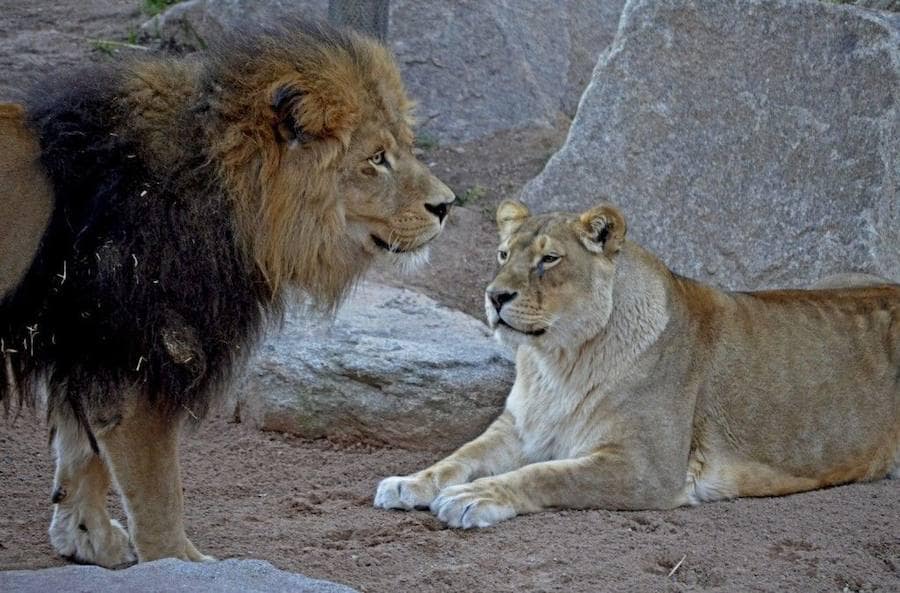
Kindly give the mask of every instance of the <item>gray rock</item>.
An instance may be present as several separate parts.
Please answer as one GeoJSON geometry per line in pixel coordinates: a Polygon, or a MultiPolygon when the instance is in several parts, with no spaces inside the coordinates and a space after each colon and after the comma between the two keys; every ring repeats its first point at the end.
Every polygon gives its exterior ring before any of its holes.
{"type": "Polygon", "coordinates": [[[302,14],[311,19],[326,19],[328,0],[261,0],[257,1],[239,0],[187,0],[173,5],[144,23],[140,28],[143,34],[163,39],[166,43],[173,44],[183,49],[201,49],[205,47],[208,40],[222,34],[223,31],[243,24],[264,22],[270,19],[277,19],[279,15],[294,13],[302,14]]]}
{"type": "MultiPolygon", "coordinates": [[[[390,4],[390,39],[412,96],[418,100],[422,134],[440,143],[464,142],[506,130],[553,127],[560,118],[572,116],[600,51],[612,41],[624,0],[561,1],[550,7],[543,0],[501,0],[493,3],[470,0],[393,0],[390,4]]],[[[191,0],[174,6],[143,25],[143,31],[184,46],[202,47],[207,39],[240,22],[255,21],[291,12],[322,19],[327,15],[327,0],[191,0]]]]}
{"type": "Polygon", "coordinates": [[[733,289],[805,284],[833,272],[868,272],[900,281],[900,15],[818,2],[775,0],[724,0],[716,3],[685,0],[632,0],[626,5],[615,42],[601,57],[563,147],[521,194],[536,209],[582,209],[604,198],[622,205],[630,226],[629,236],[657,252],[677,272],[733,289]]]}
{"type": "Polygon", "coordinates": [[[289,315],[282,332],[266,341],[238,391],[241,418],[265,429],[286,432],[310,438],[324,437],[370,441],[418,449],[457,446],[478,435],[500,411],[515,374],[505,350],[493,342],[485,325],[463,313],[445,308],[427,297],[412,291],[365,283],[354,294],[331,321],[299,309],[289,315]]]}
{"type": "Polygon", "coordinates": [[[837,0],[836,3],[845,4],[851,4],[862,7],[872,9],[896,12],[900,12],[900,0],[837,0]]]}
{"type": "Polygon", "coordinates": [[[420,103],[419,116],[425,133],[434,135],[441,142],[463,142],[505,130],[535,127],[552,127],[559,118],[572,115],[600,52],[612,41],[624,0],[601,0],[590,2],[568,0],[549,4],[543,0],[453,1],[392,0],[390,37],[411,93],[420,103]]]}
{"type": "Polygon", "coordinates": [[[63,591],[70,593],[170,593],[175,591],[187,593],[357,593],[354,589],[331,582],[311,579],[304,576],[279,570],[267,562],[258,560],[227,560],[209,563],[194,563],[171,559],[166,559],[133,566],[124,570],[109,570],[95,566],[68,566],[41,570],[0,572],[0,589],[6,593],[45,593],[49,591],[63,591]]]}

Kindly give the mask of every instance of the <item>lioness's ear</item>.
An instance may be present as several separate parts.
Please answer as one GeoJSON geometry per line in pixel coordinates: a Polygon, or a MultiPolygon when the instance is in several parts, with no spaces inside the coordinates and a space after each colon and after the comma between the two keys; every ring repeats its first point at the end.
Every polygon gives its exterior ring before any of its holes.
{"type": "Polygon", "coordinates": [[[333,137],[339,139],[344,145],[348,143],[359,114],[357,99],[350,94],[350,89],[322,80],[306,82],[292,80],[278,83],[271,90],[271,108],[274,118],[273,130],[280,141],[305,143],[315,139],[333,137]]]}
{"type": "Polygon", "coordinates": [[[528,208],[521,202],[514,200],[503,200],[498,207],[496,215],[496,221],[501,239],[509,236],[519,228],[530,215],[528,208]]]}
{"type": "Polygon", "coordinates": [[[579,236],[583,245],[590,251],[607,255],[612,255],[618,252],[623,244],[626,232],[626,224],[623,216],[619,210],[610,204],[601,204],[582,214],[578,221],[579,236]]]}

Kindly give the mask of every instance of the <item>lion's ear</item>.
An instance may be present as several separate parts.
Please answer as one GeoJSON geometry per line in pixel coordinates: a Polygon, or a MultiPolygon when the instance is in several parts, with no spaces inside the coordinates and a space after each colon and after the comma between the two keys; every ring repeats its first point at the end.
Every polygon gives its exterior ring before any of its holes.
{"type": "Polygon", "coordinates": [[[345,88],[331,88],[327,81],[319,81],[305,85],[298,81],[290,81],[275,85],[271,93],[271,107],[274,118],[273,128],[279,141],[305,143],[315,139],[321,139],[332,137],[339,139],[342,143],[348,143],[358,116],[359,110],[356,98],[345,88]]]}
{"type": "Polygon", "coordinates": [[[605,203],[594,207],[580,216],[577,225],[582,244],[590,251],[607,255],[613,255],[620,250],[626,235],[626,225],[624,217],[616,207],[605,203]]]}
{"type": "Polygon", "coordinates": [[[521,202],[514,200],[504,200],[499,204],[496,214],[496,220],[500,237],[504,239],[516,231],[530,215],[528,208],[521,202]]]}
{"type": "Polygon", "coordinates": [[[272,94],[271,107],[274,117],[273,129],[277,139],[281,142],[295,142],[304,143],[314,138],[315,135],[305,132],[298,120],[298,113],[300,106],[300,102],[304,94],[302,90],[285,84],[276,87],[272,94]]]}

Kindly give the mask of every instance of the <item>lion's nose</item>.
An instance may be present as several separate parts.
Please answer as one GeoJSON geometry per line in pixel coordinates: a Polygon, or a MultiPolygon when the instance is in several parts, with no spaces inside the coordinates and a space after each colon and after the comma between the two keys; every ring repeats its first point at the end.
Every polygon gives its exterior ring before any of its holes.
{"type": "Polygon", "coordinates": [[[431,204],[425,203],[425,209],[427,210],[438,218],[439,222],[443,222],[449,212],[453,199],[449,201],[436,204],[431,204]]]}
{"type": "Polygon", "coordinates": [[[488,296],[496,311],[499,313],[504,304],[512,300],[517,296],[517,292],[510,292],[500,289],[490,289],[488,292],[488,296]]]}

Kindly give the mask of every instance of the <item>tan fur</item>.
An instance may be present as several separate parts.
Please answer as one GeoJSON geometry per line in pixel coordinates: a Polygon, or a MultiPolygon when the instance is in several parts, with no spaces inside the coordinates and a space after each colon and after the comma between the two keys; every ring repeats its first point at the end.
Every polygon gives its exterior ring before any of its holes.
{"type": "Polygon", "coordinates": [[[135,398],[126,408],[120,421],[110,428],[97,435],[102,454],[108,465],[122,497],[129,520],[131,538],[141,563],[167,557],[173,557],[194,561],[207,561],[213,558],[200,553],[186,537],[182,519],[184,505],[177,449],[181,428],[143,398],[135,398]],[[134,443],[153,443],[153,446],[139,447],[134,443]]]}
{"type": "Polygon", "coordinates": [[[387,478],[379,485],[374,504],[386,508],[429,508],[453,527],[486,526],[519,514],[554,508],[662,509],[737,496],[772,496],[900,474],[900,285],[888,284],[851,289],[727,293],[672,274],[653,254],[624,239],[625,221],[616,208],[604,204],[581,215],[557,213],[531,217],[521,204],[502,204],[498,212],[501,267],[486,293],[487,319],[501,341],[516,349],[517,376],[503,414],[484,434],[436,464],[411,476],[387,478]]]}
{"type": "Polygon", "coordinates": [[[18,105],[0,104],[0,187],[3,191],[3,198],[0,202],[0,300],[20,281],[30,265],[37,249],[44,229],[48,222],[52,207],[52,195],[49,183],[39,166],[39,146],[25,125],[23,109],[18,105]]]}

